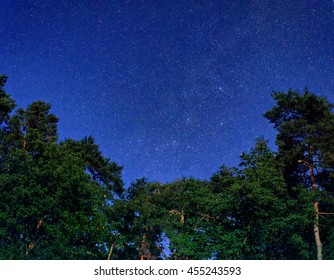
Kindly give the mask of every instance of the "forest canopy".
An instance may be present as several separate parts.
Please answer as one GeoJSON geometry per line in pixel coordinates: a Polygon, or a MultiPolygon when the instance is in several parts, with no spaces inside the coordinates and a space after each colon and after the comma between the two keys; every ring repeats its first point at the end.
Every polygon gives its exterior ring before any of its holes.
{"type": "Polygon", "coordinates": [[[57,127],[58,118],[50,112],[51,105],[43,101],[35,101],[25,109],[16,107],[16,103],[4,90],[7,77],[0,75],[0,259],[175,259],[180,260],[185,259],[334,259],[334,105],[324,98],[306,90],[301,94],[295,91],[273,93],[273,107],[263,114],[277,131],[277,151],[272,151],[263,137],[255,139],[253,148],[241,154],[239,165],[231,168],[223,165],[207,180],[199,180],[192,178],[181,178],[170,183],[152,182],[145,178],[135,178],[130,187],[125,189],[122,179],[122,166],[103,155],[98,145],[91,135],[79,140],[67,139],[59,142],[57,127]]]}

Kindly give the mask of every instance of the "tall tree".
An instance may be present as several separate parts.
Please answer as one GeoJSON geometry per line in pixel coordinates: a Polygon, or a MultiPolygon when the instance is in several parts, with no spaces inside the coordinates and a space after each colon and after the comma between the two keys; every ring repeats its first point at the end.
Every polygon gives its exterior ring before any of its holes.
{"type": "Polygon", "coordinates": [[[164,210],[158,202],[159,192],[162,184],[155,182],[149,182],[144,178],[132,182],[126,193],[124,200],[116,201],[110,215],[110,219],[116,222],[117,232],[114,239],[115,258],[126,259],[133,259],[148,260],[164,258],[163,231],[164,221],[164,210]]]}
{"type": "Polygon", "coordinates": [[[16,105],[15,106],[15,101],[4,91],[4,87],[7,80],[7,77],[2,75],[0,75],[0,126],[7,118],[8,120],[9,115],[16,105]]]}
{"type": "Polygon", "coordinates": [[[83,142],[69,141],[60,145],[57,141],[57,117],[50,113],[51,105],[41,101],[35,102],[28,106],[26,110],[18,109],[14,115],[9,115],[15,104],[9,105],[11,99],[5,94],[1,86],[1,95],[0,102],[6,105],[1,107],[2,121],[0,139],[0,193],[2,198],[0,205],[0,259],[107,259],[109,250],[106,245],[112,237],[114,228],[112,222],[108,218],[107,213],[111,208],[115,195],[122,196],[122,190],[121,167],[102,156],[101,152],[92,139],[87,138],[83,142]]]}
{"type": "Polygon", "coordinates": [[[215,257],[219,259],[309,259],[308,245],[304,237],[304,231],[309,224],[308,217],[309,209],[298,207],[303,199],[308,199],[305,193],[299,195],[299,200],[293,199],[288,195],[280,163],[277,159],[276,154],[269,149],[267,143],[262,137],[256,140],[255,148],[241,154],[241,162],[238,170],[223,168],[211,178],[211,183],[216,191],[220,184],[221,195],[221,216],[219,220],[222,229],[215,242],[217,246],[215,257]]]}
{"type": "Polygon", "coordinates": [[[215,199],[215,195],[210,190],[208,182],[199,180],[182,178],[171,183],[165,185],[159,195],[161,208],[165,209],[165,224],[164,231],[169,241],[169,247],[172,259],[207,259],[213,256],[215,249],[214,245],[215,233],[220,234],[214,222],[218,215],[216,209],[218,208],[219,200],[215,199]]]}
{"type": "MultiPolygon", "coordinates": [[[[108,158],[104,157],[101,152],[93,137],[89,136],[79,141],[68,139],[60,143],[62,149],[75,153],[82,159],[85,165],[87,173],[89,174],[92,181],[98,182],[101,186],[105,188],[111,194],[120,196],[123,192],[123,182],[121,176],[121,174],[123,167],[112,161],[108,158]]],[[[113,200],[113,196],[108,198],[113,200]]]]}
{"type": "Polygon", "coordinates": [[[278,132],[276,142],[278,146],[280,158],[283,160],[285,168],[284,174],[287,182],[290,188],[298,184],[303,184],[313,191],[314,195],[314,217],[313,230],[317,253],[317,259],[322,259],[322,244],[320,236],[319,215],[321,206],[319,191],[333,191],[333,155],[334,123],[333,104],[331,104],[324,98],[316,95],[306,90],[303,95],[291,90],[287,92],[274,92],[273,97],[277,104],[264,115],[274,126],[278,132]]]}

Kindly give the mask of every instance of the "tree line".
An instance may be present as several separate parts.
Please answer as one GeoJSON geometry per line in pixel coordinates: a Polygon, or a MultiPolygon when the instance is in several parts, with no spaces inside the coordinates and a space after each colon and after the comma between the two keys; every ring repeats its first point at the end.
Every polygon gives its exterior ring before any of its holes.
{"type": "Polygon", "coordinates": [[[7,77],[0,75],[0,259],[178,259],[334,259],[334,106],[324,98],[305,90],[303,94],[293,91],[273,93],[274,105],[264,115],[277,131],[277,152],[272,151],[263,137],[256,139],[253,148],[241,154],[239,165],[231,168],[224,165],[206,181],[192,178],[181,178],[170,183],[153,182],[144,178],[136,179],[126,190],[122,180],[122,166],[103,156],[92,136],[78,140],[58,140],[57,126],[58,118],[50,112],[51,105],[42,101],[33,102],[25,109],[15,109],[16,103],[4,90],[7,77]]]}

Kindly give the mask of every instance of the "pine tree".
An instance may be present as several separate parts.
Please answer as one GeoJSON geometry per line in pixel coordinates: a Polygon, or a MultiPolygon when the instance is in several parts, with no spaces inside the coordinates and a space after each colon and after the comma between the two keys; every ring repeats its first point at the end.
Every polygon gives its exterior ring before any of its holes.
{"type": "Polygon", "coordinates": [[[7,80],[7,77],[2,75],[0,75],[0,125],[2,125],[2,123],[8,119],[9,115],[16,105],[15,106],[15,101],[7,94],[5,92],[3,88],[4,87],[7,80]]]}
{"type": "Polygon", "coordinates": [[[317,253],[317,259],[322,259],[322,244],[320,236],[319,219],[319,214],[321,211],[320,191],[327,191],[328,195],[333,189],[333,155],[334,123],[333,104],[331,104],[324,98],[316,95],[306,90],[303,95],[290,90],[286,93],[282,92],[274,92],[272,97],[276,100],[276,105],[264,115],[274,126],[278,132],[276,141],[279,149],[279,156],[284,163],[285,169],[284,174],[289,187],[292,188],[297,185],[301,184],[312,190],[314,194],[314,217],[313,230],[317,253]]]}
{"type": "Polygon", "coordinates": [[[2,77],[1,82],[0,104],[1,108],[0,161],[0,193],[2,198],[0,205],[0,259],[107,259],[109,250],[106,245],[112,238],[114,227],[113,221],[109,220],[108,213],[116,196],[121,197],[123,189],[121,174],[122,167],[104,157],[92,138],[86,138],[81,142],[69,140],[61,144],[57,142],[57,117],[50,112],[51,105],[42,101],[34,102],[25,109],[18,109],[12,116],[10,112],[16,106],[3,89],[4,81],[2,77]]]}

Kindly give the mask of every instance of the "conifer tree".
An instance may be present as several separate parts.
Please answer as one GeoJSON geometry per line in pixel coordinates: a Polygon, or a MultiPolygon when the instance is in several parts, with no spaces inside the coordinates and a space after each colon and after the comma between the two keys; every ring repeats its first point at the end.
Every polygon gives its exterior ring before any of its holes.
{"type": "Polygon", "coordinates": [[[107,214],[116,195],[121,197],[122,191],[121,167],[102,156],[101,152],[92,139],[88,138],[82,142],[70,141],[61,144],[57,142],[57,117],[50,112],[51,105],[42,101],[34,102],[25,109],[18,109],[14,114],[10,114],[15,105],[12,99],[3,90],[5,78],[1,77],[0,108],[1,123],[0,132],[0,193],[2,198],[0,205],[0,259],[107,259],[109,250],[106,246],[113,234],[113,223],[108,218],[107,214]]]}
{"type": "Polygon", "coordinates": [[[7,94],[5,92],[3,88],[4,87],[7,80],[7,77],[2,75],[0,75],[0,126],[7,118],[8,120],[9,115],[16,105],[15,106],[15,101],[7,94]]]}
{"type": "Polygon", "coordinates": [[[319,214],[322,210],[322,203],[320,200],[320,191],[326,191],[330,193],[333,189],[333,155],[334,123],[333,104],[331,104],[324,98],[316,95],[310,92],[306,89],[303,95],[290,90],[286,93],[282,92],[274,92],[272,97],[276,100],[276,105],[264,115],[274,126],[278,132],[276,141],[279,151],[279,156],[283,161],[285,169],[284,174],[289,187],[292,188],[298,184],[304,185],[314,193],[314,217],[313,230],[317,253],[317,259],[322,259],[322,246],[319,223],[319,214]]]}

